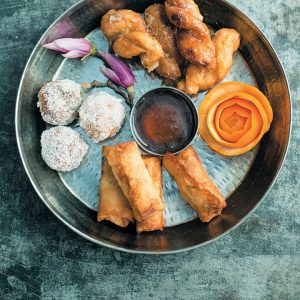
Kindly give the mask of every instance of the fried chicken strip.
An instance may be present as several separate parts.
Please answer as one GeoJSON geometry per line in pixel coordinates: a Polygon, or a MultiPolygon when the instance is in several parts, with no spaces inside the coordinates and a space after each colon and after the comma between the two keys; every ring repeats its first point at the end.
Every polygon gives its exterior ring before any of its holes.
{"type": "Polygon", "coordinates": [[[163,165],[176,182],[180,192],[183,197],[193,209],[197,212],[199,217],[202,222],[208,222],[216,216],[221,214],[222,210],[226,205],[225,200],[207,173],[200,159],[193,148],[190,145],[188,148],[176,155],[167,152],[163,158],[163,165]]]}
{"type": "Polygon", "coordinates": [[[165,0],[165,11],[167,16],[171,23],[178,27],[176,36],[178,48],[184,58],[190,62],[196,64],[200,64],[206,66],[214,66],[215,51],[210,36],[208,28],[203,22],[203,18],[198,7],[193,0],[165,0]]]}
{"type": "Polygon", "coordinates": [[[180,81],[177,87],[188,94],[195,94],[200,91],[205,90],[211,87],[218,82],[224,79],[227,74],[232,67],[233,57],[233,53],[238,49],[240,42],[240,36],[238,32],[233,29],[223,28],[216,32],[213,37],[213,41],[216,53],[216,66],[213,68],[206,68],[200,65],[191,64],[188,68],[186,73],[186,77],[184,81],[180,81]]]}
{"type": "Polygon", "coordinates": [[[146,25],[141,15],[130,10],[111,10],[103,16],[101,22],[101,29],[106,38],[108,39],[115,53],[124,58],[131,58],[135,56],[140,56],[142,65],[150,72],[157,68],[160,60],[164,54],[162,47],[158,41],[147,32],[146,25]]]}
{"type": "Polygon", "coordinates": [[[172,29],[169,25],[169,22],[166,16],[164,6],[163,4],[155,4],[148,7],[145,11],[145,21],[148,29],[151,35],[157,39],[162,46],[164,52],[164,56],[160,60],[159,65],[156,69],[156,72],[163,77],[168,79],[175,80],[179,78],[181,74],[179,66],[184,61],[178,50],[176,43],[175,35],[172,29]]]}

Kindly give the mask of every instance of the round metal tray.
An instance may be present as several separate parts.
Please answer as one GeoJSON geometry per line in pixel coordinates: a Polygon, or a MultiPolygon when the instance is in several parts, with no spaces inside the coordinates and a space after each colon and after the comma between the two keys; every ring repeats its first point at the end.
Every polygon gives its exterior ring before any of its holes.
{"type": "MultiPolygon", "coordinates": [[[[209,173],[227,199],[227,206],[222,215],[205,224],[196,219],[195,213],[181,198],[175,184],[164,170],[164,187],[165,215],[167,228],[162,232],[155,232],[136,234],[133,224],[124,230],[108,222],[99,223],[96,221],[97,197],[97,187],[101,171],[101,147],[91,141],[79,127],[73,124],[74,128],[79,131],[90,145],[89,153],[80,167],[72,172],[58,173],[48,168],[41,159],[40,150],[40,136],[46,125],[42,120],[36,107],[38,89],[46,82],[56,78],[68,78],[80,82],[101,79],[98,67],[102,62],[98,59],[90,58],[85,65],[78,60],[63,60],[61,56],[40,46],[46,42],[62,37],[81,37],[88,36],[101,50],[106,50],[108,46],[99,29],[100,17],[111,8],[127,8],[142,12],[153,1],[144,1],[140,3],[133,1],[106,1],[86,0],[74,5],[51,26],[43,36],[34,50],[26,66],[20,85],[16,108],[16,134],[21,157],[28,175],[35,189],[44,202],[58,218],[76,232],[90,240],[100,244],[126,251],[152,253],[169,253],[193,248],[213,240],[235,227],[257,206],[272,184],[284,159],[289,139],[291,111],[288,86],[282,67],[272,47],[256,26],[244,15],[235,8],[224,1],[202,1],[198,4],[207,24],[216,30],[223,27],[237,28],[241,35],[241,45],[239,51],[234,57],[234,66],[224,81],[235,80],[256,84],[269,99],[274,111],[274,119],[270,131],[263,139],[260,146],[241,156],[230,158],[218,155],[209,149],[199,136],[193,145],[203,161],[209,173]]],[[[137,64],[133,62],[132,67],[137,75],[135,100],[149,89],[162,85],[160,78],[154,74],[149,75],[137,64]]],[[[126,123],[119,135],[106,143],[111,144],[132,139],[127,118],[126,123]]],[[[195,97],[195,104],[199,105],[205,94],[201,93],[195,97]]]]}

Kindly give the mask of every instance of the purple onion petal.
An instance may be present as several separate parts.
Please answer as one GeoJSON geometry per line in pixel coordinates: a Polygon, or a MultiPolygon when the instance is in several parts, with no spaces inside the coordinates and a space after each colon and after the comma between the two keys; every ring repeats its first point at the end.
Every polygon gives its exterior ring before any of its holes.
{"type": "Polygon", "coordinates": [[[121,81],[117,74],[112,70],[108,68],[104,67],[101,67],[100,69],[104,76],[106,77],[118,85],[122,87],[126,88],[126,87],[121,81]]]}
{"type": "Polygon", "coordinates": [[[123,84],[126,88],[134,84],[135,77],[129,66],[114,55],[110,53],[106,53],[101,51],[98,52],[101,56],[107,63],[117,75],[122,82],[123,84]]]}

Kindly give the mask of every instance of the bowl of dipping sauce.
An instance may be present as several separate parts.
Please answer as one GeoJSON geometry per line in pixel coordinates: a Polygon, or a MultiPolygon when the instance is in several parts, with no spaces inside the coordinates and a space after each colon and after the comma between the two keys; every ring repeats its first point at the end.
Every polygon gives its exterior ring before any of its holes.
{"type": "Polygon", "coordinates": [[[164,155],[166,152],[177,153],[185,149],[193,140],[197,133],[198,125],[198,117],[197,110],[192,100],[189,96],[175,88],[167,87],[161,87],[150,91],[143,95],[136,103],[133,107],[130,118],[130,124],[132,133],[136,141],[142,149],[151,154],[158,155],[164,155]]]}

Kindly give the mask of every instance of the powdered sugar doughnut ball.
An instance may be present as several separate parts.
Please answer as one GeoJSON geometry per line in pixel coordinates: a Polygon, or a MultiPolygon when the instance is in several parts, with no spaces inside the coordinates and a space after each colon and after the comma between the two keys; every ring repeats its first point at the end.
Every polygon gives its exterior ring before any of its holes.
{"type": "Polygon", "coordinates": [[[81,91],[80,85],[71,80],[65,79],[67,80],[57,80],[47,83],[43,86],[39,92],[38,96],[39,100],[37,105],[40,109],[41,114],[44,121],[50,124],[55,125],[66,125],[74,121],[78,114],[78,110],[82,102],[81,91]]]}
{"type": "Polygon", "coordinates": [[[95,142],[101,141],[113,136],[118,133],[124,121],[125,117],[125,109],[121,102],[121,99],[102,91],[91,95],[87,97],[80,108],[79,112],[80,120],[80,125],[95,142]]]}
{"type": "Polygon", "coordinates": [[[68,127],[62,126],[57,126],[44,131],[41,136],[41,143],[42,151],[41,149],[42,158],[50,168],[59,171],[69,171],[74,169],[78,167],[82,159],[86,153],[88,149],[88,145],[86,143],[77,132],[68,127]]]}

